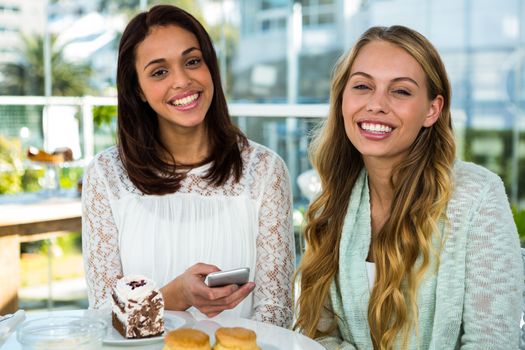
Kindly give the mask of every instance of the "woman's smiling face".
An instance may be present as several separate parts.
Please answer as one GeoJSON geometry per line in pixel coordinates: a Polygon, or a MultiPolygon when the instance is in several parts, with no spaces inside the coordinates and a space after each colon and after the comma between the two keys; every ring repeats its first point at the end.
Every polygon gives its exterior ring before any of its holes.
{"type": "Polygon", "coordinates": [[[212,100],[214,91],[214,87],[210,72],[204,60],[198,40],[194,34],[178,26],[170,25],[153,27],[151,31],[141,43],[137,46],[135,55],[136,59],[135,68],[138,76],[141,98],[148,103],[157,114],[160,128],[166,127],[181,131],[191,129],[204,128],[203,122],[212,100]]]}
{"type": "Polygon", "coordinates": [[[377,40],[369,43],[360,49],[352,66],[349,75],[343,94],[342,103],[342,111],[347,137],[362,155],[364,160],[375,158],[397,162],[405,157],[410,147],[416,138],[421,128],[433,125],[439,116],[443,105],[443,97],[439,95],[432,100],[428,98],[427,78],[420,64],[405,50],[389,42],[377,40]]]}

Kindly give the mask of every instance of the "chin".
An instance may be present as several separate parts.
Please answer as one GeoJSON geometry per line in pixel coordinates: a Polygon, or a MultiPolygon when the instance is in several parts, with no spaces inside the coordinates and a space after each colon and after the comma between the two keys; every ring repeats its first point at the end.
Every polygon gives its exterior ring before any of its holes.
{"type": "Polygon", "coordinates": [[[205,124],[202,122],[198,122],[200,123],[177,123],[176,125],[182,128],[190,129],[194,129],[202,127],[205,124]]]}
{"type": "Polygon", "coordinates": [[[383,150],[373,149],[361,147],[362,148],[357,148],[357,149],[362,156],[363,157],[386,158],[390,156],[387,150],[383,150]]]}

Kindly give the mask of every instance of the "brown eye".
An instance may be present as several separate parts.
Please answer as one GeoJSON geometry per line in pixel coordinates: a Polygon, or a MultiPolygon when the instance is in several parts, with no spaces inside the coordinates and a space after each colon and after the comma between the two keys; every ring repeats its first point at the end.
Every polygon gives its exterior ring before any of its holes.
{"type": "Polygon", "coordinates": [[[393,93],[400,95],[407,96],[411,96],[411,94],[408,90],[402,89],[397,89],[393,91],[395,92],[393,93]]]}
{"type": "Polygon", "coordinates": [[[366,85],[362,84],[358,84],[358,85],[353,86],[353,89],[358,90],[366,90],[370,88],[366,85]]]}
{"type": "Polygon", "coordinates": [[[167,70],[165,69],[158,69],[154,71],[151,74],[152,77],[157,77],[155,78],[161,77],[167,74],[167,70]]]}
{"type": "Polygon", "coordinates": [[[186,66],[191,67],[198,67],[202,61],[202,59],[200,58],[192,58],[186,62],[186,66]]]}

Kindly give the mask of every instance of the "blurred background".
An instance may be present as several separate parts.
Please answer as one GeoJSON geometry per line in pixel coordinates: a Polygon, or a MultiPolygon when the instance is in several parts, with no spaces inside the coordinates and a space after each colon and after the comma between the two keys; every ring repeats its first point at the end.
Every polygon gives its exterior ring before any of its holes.
{"type": "MultiPolygon", "coordinates": [[[[328,108],[330,73],[335,62],[369,26],[401,24],[417,29],[434,43],[445,61],[453,91],[452,110],[459,158],[480,164],[499,174],[504,181],[520,236],[525,236],[525,0],[494,1],[490,0],[215,0],[156,1],[132,0],[0,0],[0,203],[10,203],[24,195],[45,193],[60,196],[75,195],[85,166],[95,154],[115,143],[116,109],[116,61],[119,39],[126,24],[136,13],[158,3],[171,3],[186,9],[200,19],[212,36],[218,54],[223,82],[234,120],[250,138],[277,151],[287,163],[293,184],[295,225],[298,262],[303,248],[301,232],[304,212],[310,198],[318,186],[312,173],[307,153],[310,132],[326,115],[328,108]],[[72,158],[50,167],[27,157],[29,147],[50,152],[62,146],[72,150],[72,158]]],[[[29,309],[87,307],[81,253],[80,232],[61,231],[19,237],[19,263],[12,269],[17,275],[19,307],[29,309]]]]}

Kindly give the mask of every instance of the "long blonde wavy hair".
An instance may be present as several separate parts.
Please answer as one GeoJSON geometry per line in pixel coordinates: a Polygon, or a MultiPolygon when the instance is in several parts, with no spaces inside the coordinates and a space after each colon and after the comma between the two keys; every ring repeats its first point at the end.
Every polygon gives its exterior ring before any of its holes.
{"type": "Polygon", "coordinates": [[[372,27],[361,36],[350,51],[339,59],[332,74],[329,115],[322,127],[318,129],[310,147],[311,160],[320,177],[323,190],[310,205],[306,215],[307,222],[305,232],[307,247],[296,274],[301,286],[298,302],[299,312],[295,327],[312,338],[326,335],[317,329],[324,301],[328,298],[330,286],[339,271],[339,245],[342,228],[352,189],[364,165],[362,156],[349,140],[345,132],[342,113],[342,96],[354,61],[361,49],[370,42],[379,40],[391,43],[405,50],[418,61],[425,73],[429,101],[440,95],[444,98],[442,111],[436,122],[430,127],[421,129],[404,160],[394,168],[391,180],[394,195],[389,217],[373,242],[374,259],[376,266],[376,280],[371,295],[368,310],[368,320],[374,349],[391,350],[399,340],[402,348],[407,348],[411,329],[417,330],[417,289],[430,262],[432,236],[437,230],[437,221],[445,215],[445,210],[452,191],[451,171],[455,157],[455,146],[450,111],[451,90],[444,65],[436,49],[425,37],[411,29],[402,26],[372,27]]]}

